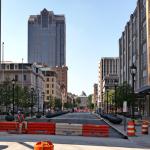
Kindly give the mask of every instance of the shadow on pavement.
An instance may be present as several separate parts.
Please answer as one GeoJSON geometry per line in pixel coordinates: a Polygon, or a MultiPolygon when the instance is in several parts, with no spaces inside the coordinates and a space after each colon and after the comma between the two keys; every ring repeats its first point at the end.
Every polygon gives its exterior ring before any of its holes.
{"type": "Polygon", "coordinates": [[[24,146],[33,150],[34,147],[26,143],[22,142],[17,142],[20,144],[24,146]]]}
{"type": "Polygon", "coordinates": [[[4,150],[5,149],[9,147],[6,145],[0,145],[0,150],[4,150]]]}

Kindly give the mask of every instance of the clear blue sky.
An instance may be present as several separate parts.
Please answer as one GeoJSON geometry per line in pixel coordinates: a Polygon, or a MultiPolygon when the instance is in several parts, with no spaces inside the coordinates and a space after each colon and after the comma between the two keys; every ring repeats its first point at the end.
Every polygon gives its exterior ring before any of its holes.
{"type": "Polygon", "coordinates": [[[21,62],[22,58],[24,58],[24,62],[27,62],[27,22],[30,15],[38,15],[43,8],[54,11],[55,14],[64,14],[66,18],[66,43],[67,65],[69,67],[68,74],[68,91],[76,94],[80,94],[83,89],[87,95],[93,93],[93,84],[98,82],[98,63],[101,57],[114,57],[118,56],[119,50],[118,45],[118,41],[126,24],[134,10],[136,6],[137,0],[2,0],[2,39],[5,43],[5,51],[4,55],[5,61],[21,62]]]}

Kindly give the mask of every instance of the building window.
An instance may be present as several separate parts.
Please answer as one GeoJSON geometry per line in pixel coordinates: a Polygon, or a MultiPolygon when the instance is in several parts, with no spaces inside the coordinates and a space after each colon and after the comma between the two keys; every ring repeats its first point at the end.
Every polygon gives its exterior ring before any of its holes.
{"type": "Polygon", "coordinates": [[[47,94],[49,94],[49,90],[47,90],[47,94]]]}
{"type": "Polygon", "coordinates": [[[45,85],[48,87],[46,88],[49,88],[49,84],[45,85]]]}
{"type": "Polygon", "coordinates": [[[54,82],[54,78],[52,78],[52,82],[54,82]]]}
{"type": "Polygon", "coordinates": [[[14,69],[18,69],[18,65],[13,66],[16,68],[14,69]]]}
{"type": "Polygon", "coordinates": [[[52,88],[54,88],[54,84],[52,84],[52,88]]]}
{"type": "Polygon", "coordinates": [[[47,82],[49,82],[49,78],[47,78],[47,82]]]}
{"type": "Polygon", "coordinates": [[[18,75],[15,75],[15,81],[18,81],[18,75]]]}
{"type": "Polygon", "coordinates": [[[49,100],[49,96],[47,96],[47,100],[49,100]]]}
{"type": "Polygon", "coordinates": [[[26,75],[24,75],[24,81],[26,81],[26,75]]]}

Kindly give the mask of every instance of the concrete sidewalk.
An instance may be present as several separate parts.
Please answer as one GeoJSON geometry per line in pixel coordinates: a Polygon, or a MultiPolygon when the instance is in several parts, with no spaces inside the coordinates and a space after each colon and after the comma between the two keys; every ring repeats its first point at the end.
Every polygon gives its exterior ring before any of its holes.
{"type": "MultiPolygon", "coordinates": [[[[122,123],[118,125],[119,124],[114,124],[109,122],[106,120],[105,120],[107,123],[117,130],[123,134],[128,137],[129,140],[136,143],[137,144],[141,146],[144,146],[146,148],[150,148],[150,126],[149,129],[149,134],[147,135],[143,135],[141,132],[141,124],[139,124],[135,126],[136,130],[135,136],[127,136],[127,124],[126,125],[124,128],[124,122],[122,122],[122,123]]],[[[128,120],[130,120],[128,117],[127,121],[128,123],[128,120]]]]}

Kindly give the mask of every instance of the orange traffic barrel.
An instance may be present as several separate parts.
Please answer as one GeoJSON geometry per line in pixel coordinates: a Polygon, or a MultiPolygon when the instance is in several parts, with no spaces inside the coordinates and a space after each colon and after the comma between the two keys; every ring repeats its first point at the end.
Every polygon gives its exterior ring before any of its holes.
{"type": "Polygon", "coordinates": [[[148,134],[148,131],[149,125],[147,121],[143,121],[142,124],[142,134],[148,134]]]}
{"type": "Polygon", "coordinates": [[[135,125],[134,121],[130,121],[128,122],[127,131],[127,135],[130,136],[135,136],[135,125]]]}
{"type": "Polygon", "coordinates": [[[54,146],[51,141],[39,141],[41,142],[37,142],[34,146],[34,150],[54,150],[54,146]]]}

